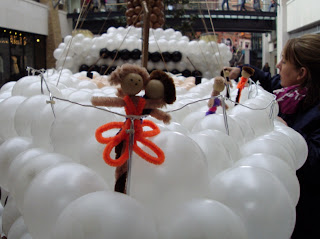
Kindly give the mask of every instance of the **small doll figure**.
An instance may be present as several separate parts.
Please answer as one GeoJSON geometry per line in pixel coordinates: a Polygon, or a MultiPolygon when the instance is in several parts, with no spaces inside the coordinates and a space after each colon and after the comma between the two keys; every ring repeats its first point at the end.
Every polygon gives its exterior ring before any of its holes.
{"type": "Polygon", "coordinates": [[[235,102],[236,101],[235,105],[240,102],[241,93],[245,86],[247,86],[248,79],[254,74],[254,69],[251,69],[253,68],[247,66],[243,66],[242,68],[241,77],[239,83],[237,85],[238,91],[235,102]]]}
{"type": "MultiPolygon", "coordinates": [[[[215,114],[218,106],[221,106],[221,100],[216,96],[219,96],[222,91],[224,90],[225,86],[225,81],[223,77],[217,76],[219,77],[215,77],[215,80],[213,86],[213,90],[211,96],[212,98],[209,99],[208,104],[209,109],[206,113],[206,116],[211,114],[215,114]]],[[[227,105],[226,106],[227,108],[227,105]]]]}
{"type": "MultiPolygon", "coordinates": [[[[147,99],[162,100],[164,104],[172,104],[175,102],[176,98],[176,94],[174,81],[168,74],[163,71],[159,70],[154,70],[150,75],[150,80],[146,86],[145,89],[145,96],[143,96],[147,99]]],[[[169,124],[171,119],[170,115],[157,108],[153,108],[155,109],[145,109],[143,110],[143,114],[149,114],[153,117],[159,120],[162,120],[165,124],[169,124]]]]}
{"type": "MultiPolygon", "coordinates": [[[[111,122],[99,127],[96,131],[96,137],[97,141],[106,145],[103,155],[105,162],[111,166],[117,167],[115,176],[116,178],[115,191],[126,193],[127,165],[127,160],[129,156],[129,134],[131,127],[133,127],[134,133],[133,151],[150,163],[159,164],[163,163],[164,159],[164,154],[161,149],[148,139],[146,138],[157,135],[160,131],[158,127],[153,122],[146,120],[135,119],[133,122],[128,118],[124,123],[120,122],[111,122]],[[116,128],[120,129],[116,136],[107,138],[103,137],[103,132],[116,128]],[[149,148],[157,155],[156,157],[149,154],[141,149],[137,142],[147,146],[149,148]],[[116,156],[115,159],[110,158],[110,154],[115,147],[116,156]],[[151,131],[144,131],[142,126],[147,126],[151,128],[151,131]]],[[[161,99],[146,99],[136,95],[147,86],[150,80],[149,75],[145,68],[140,67],[136,65],[124,64],[111,73],[109,81],[111,85],[120,85],[121,87],[118,91],[118,97],[92,97],[91,101],[93,105],[98,106],[120,107],[124,107],[127,115],[136,115],[138,116],[143,114],[143,109],[147,108],[152,110],[163,106],[166,103],[161,99]]]]}
{"type": "Polygon", "coordinates": [[[229,100],[230,96],[230,88],[234,87],[232,85],[231,79],[230,81],[229,76],[230,71],[226,69],[225,69],[221,71],[221,76],[225,78],[226,82],[225,80],[226,90],[226,98],[228,98],[229,100]]]}

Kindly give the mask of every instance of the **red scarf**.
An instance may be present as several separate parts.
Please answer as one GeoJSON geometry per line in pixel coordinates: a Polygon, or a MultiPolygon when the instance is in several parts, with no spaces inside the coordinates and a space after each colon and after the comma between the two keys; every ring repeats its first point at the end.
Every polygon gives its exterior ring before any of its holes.
{"type": "Polygon", "coordinates": [[[287,87],[272,91],[276,96],[277,101],[279,105],[280,111],[282,113],[287,114],[291,114],[296,113],[298,106],[300,101],[305,98],[307,92],[307,88],[306,87],[302,88],[299,87],[299,85],[295,85],[287,87]]]}

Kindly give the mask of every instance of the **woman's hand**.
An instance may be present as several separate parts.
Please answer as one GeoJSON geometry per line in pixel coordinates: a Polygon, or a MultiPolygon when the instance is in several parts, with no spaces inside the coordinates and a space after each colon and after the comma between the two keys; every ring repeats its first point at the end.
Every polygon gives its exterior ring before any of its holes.
{"type": "Polygon", "coordinates": [[[237,79],[240,75],[240,68],[236,67],[224,67],[224,70],[228,70],[229,72],[229,78],[232,79],[237,79]]]}
{"type": "Polygon", "coordinates": [[[282,123],[286,125],[288,124],[280,117],[278,115],[276,119],[277,120],[282,123]]]}

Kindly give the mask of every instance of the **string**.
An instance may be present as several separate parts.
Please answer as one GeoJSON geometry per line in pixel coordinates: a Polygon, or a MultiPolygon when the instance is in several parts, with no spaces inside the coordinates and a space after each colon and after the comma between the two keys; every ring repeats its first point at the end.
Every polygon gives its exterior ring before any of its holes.
{"type": "MultiPolygon", "coordinates": [[[[58,77],[57,83],[56,86],[58,86],[61,76],[62,72],[62,70],[64,67],[68,54],[70,50],[70,47],[73,39],[73,35],[68,43],[66,55],[63,62],[62,67],[62,68],[58,77]]],[[[75,29],[76,30],[80,21],[81,15],[82,15],[85,4],[85,1],[84,1],[81,8],[76,24],[75,29]]],[[[60,57],[63,55],[62,53],[60,57]]],[[[87,6],[86,6],[87,8],[89,7],[87,6]]]]}
{"type": "MultiPolygon", "coordinates": [[[[257,108],[253,108],[235,101],[229,98],[227,98],[222,95],[218,95],[220,96],[213,96],[200,99],[190,102],[178,108],[171,110],[165,111],[166,113],[170,113],[178,111],[184,108],[189,105],[197,103],[203,101],[211,99],[219,98],[223,97],[225,98],[224,99],[236,104],[236,105],[240,105],[249,109],[254,110],[263,110],[267,109],[272,103],[273,105],[276,100],[276,96],[274,95],[272,100],[264,107],[257,108]]],[[[58,97],[52,95],[52,98],[55,99],[67,102],[85,107],[90,107],[105,111],[114,114],[128,118],[140,119],[148,117],[150,115],[143,115],[139,116],[135,115],[126,115],[103,108],[92,105],[89,105],[83,104],[66,99],[58,97]]],[[[29,71],[31,71],[35,73],[39,73],[40,76],[43,77],[43,81],[44,81],[47,87],[48,92],[51,93],[50,88],[49,88],[43,75],[44,73],[44,69],[38,70],[28,67],[29,71]]],[[[258,90],[258,86],[255,82],[250,79],[249,80],[256,88],[256,93],[258,90]]],[[[41,92],[43,95],[43,93],[42,84],[41,85],[41,92]]]]}
{"type": "Polygon", "coordinates": [[[140,16],[143,11],[144,10],[141,10],[138,15],[133,24],[127,28],[128,30],[125,35],[122,41],[117,49],[116,53],[111,63],[108,67],[103,74],[104,75],[106,74],[115,61],[116,59],[120,48],[124,42],[127,36],[131,30],[132,28],[138,20],[140,16]]]}

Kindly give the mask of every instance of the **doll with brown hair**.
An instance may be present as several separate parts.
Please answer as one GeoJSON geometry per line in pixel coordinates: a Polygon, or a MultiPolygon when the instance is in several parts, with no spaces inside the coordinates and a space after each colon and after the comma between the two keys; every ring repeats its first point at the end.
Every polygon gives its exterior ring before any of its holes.
{"type": "Polygon", "coordinates": [[[221,76],[225,78],[226,92],[226,98],[230,98],[230,88],[234,87],[233,86],[231,81],[229,77],[229,75],[230,71],[226,69],[223,69],[221,72],[221,76]]]}
{"type": "Polygon", "coordinates": [[[244,87],[248,85],[248,79],[253,75],[255,70],[252,68],[247,66],[243,66],[242,68],[240,81],[239,82],[237,85],[238,91],[235,102],[236,102],[236,106],[240,101],[241,93],[244,88],[244,87]]]}
{"type": "MultiPolygon", "coordinates": [[[[107,145],[103,153],[103,158],[108,165],[117,167],[115,176],[116,180],[115,191],[122,192],[126,192],[125,188],[127,172],[127,160],[129,156],[129,136],[128,131],[132,126],[134,129],[134,137],[133,150],[140,156],[151,163],[160,164],[164,161],[164,155],[160,148],[159,148],[145,137],[149,137],[154,136],[160,132],[159,128],[152,122],[147,120],[135,119],[133,121],[133,125],[131,119],[127,118],[125,122],[112,122],[99,127],[96,131],[96,139],[101,143],[107,144],[107,145]],[[118,128],[120,129],[117,135],[113,137],[105,138],[103,137],[102,133],[112,128],[118,128]],[[149,147],[158,156],[155,157],[145,152],[137,145],[137,141],[149,147]],[[109,156],[114,146],[115,147],[116,155],[115,159],[113,159],[109,156]],[[147,132],[143,132],[143,126],[149,126],[152,130],[147,132]]],[[[98,106],[120,107],[124,107],[127,115],[143,115],[143,109],[147,108],[153,110],[161,107],[166,104],[164,100],[157,97],[146,99],[137,95],[142,90],[150,83],[149,75],[145,68],[129,64],[125,64],[116,69],[110,76],[109,80],[111,85],[119,85],[122,87],[118,91],[118,97],[92,97],[91,101],[93,105],[98,106]]],[[[162,95],[161,88],[159,93],[154,89],[152,93],[162,95]]]]}
{"type": "MultiPolygon", "coordinates": [[[[113,71],[109,79],[110,85],[120,85],[120,88],[118,90],[118,96],[122,97],[91,97],[91,103],[96,106],[119,107],[126,107],[126,101],[131,100],[136,106],[141,99],[142,98],[136,95],[143,90],[149,81],[149,75],[146,69],[142,67],[135,65],[125,64],[113,71]],[[125,100],[126,96],[128,99],[125,100]]],[[[150,108],[156,108],[164,106],[162,101],[157,100],[155,101],[145,101],[144,106],[150,108]]]]}
{"type": "MultiPolygon", "coordinates": [[[[158,100],[165,104],[173,104],[176,99],[176,94],[174,80],[166,73],[160,70],[154,70],[150,75],[150,79],[145,87],[145,93],[144,98],[147,100],[158,100]]],[[[125,193],[126,191],[127,167],[127,163],[126,163],[116,169],[116,178],[115,191],[125,193]]],[[[146,108],[142,110],[142,115],[149,115],[157,119],[162,121],[166,124],[170,124],[171,117],[169,114],[163,111],[158,108],[146,108]]],[[[123,145],[122,143],[116,147],[116,152],[118,158],[121,153],[123,145]]],[[[123,92],[119,89],[118,94],[119,97],[123,97],[123,92]]]]}
{"type": "MultiPolygon", "coordinates": [[[[209,109],[206,113],[206,116],[211,114],[215,114],[218,106],[221,106],[221,101],[218,97],[220,94],[225,88],[225,81],[223,77],[220,76],[216,76],[214,81],[212,95],[211,93],[211,98],[209,99],[208,104],[209,109]]],[[[227,108],[227,105],[226,106],[227,108]]]]}
{"type": "MultiPolygon", "coordinates": [[[[162,100],[164,104],[172,104],[175,102],[176,98],[176,94],[174,81],[168,74],[163,71],[159,70],[154,70],[150,75],[150,80],[146,86],[145,89],[145,96],[143,96],[147,99],[162,100]]],[[[153,117],[164,122],[165,124],[169,124],[171,119],[171,116],[167,113],[157,108],[153,108],[155,109],[145,109],[143,110],[143,114],[149,114],[153,117]]]]}

